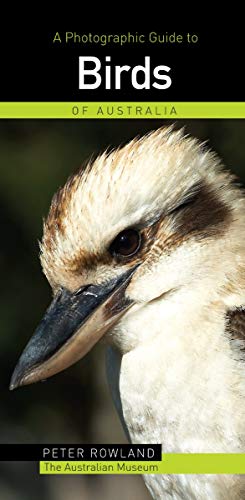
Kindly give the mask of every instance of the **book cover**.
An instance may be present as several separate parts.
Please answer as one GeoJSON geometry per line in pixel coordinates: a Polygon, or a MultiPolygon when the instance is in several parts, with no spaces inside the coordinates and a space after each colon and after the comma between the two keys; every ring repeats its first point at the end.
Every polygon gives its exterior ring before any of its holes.
{"type": "Polygon", "coordinates": [[[211,29],[205,31],[171,30],[165,22],[161,30],[96,30],[82,22],[78,31],[18,30],[11,39],[1,32],[0,131],[1,249],[1,332],[0,497],[7,500],[147,499],[244,499],[245,489],[245,440],[244,337],[245,333],[244,298],[244,249],[245,109],[240,36],[211,29]]]}

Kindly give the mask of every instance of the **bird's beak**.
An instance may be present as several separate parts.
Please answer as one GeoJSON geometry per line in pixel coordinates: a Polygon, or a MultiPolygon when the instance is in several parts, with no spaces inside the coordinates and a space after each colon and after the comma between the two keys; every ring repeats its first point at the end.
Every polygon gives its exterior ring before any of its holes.
{"type": "Polygon", "coordinates": [[[11,390],[19,386],[33,383],[47,378],[63,370],[76,362],[84,356],[103,335],[122,315],[134,302],[125,297],[125,291],[137,266],[134,267],[108,282],[100,285],[90,285],[81,289],[74,293],[63,289],[56,295],[40,324],[24,350],[12,375],[10,386],[11,390]]]}

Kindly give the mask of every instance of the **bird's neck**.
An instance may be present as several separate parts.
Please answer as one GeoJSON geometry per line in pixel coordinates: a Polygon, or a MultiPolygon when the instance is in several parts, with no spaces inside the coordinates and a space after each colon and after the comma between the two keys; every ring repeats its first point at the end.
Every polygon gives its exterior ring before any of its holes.
{"type": "Polygon", "coordinates": [[[109,363],[115,366],[114,371],[118,373],[117,390],[114,386],[114,395],[119,394],[123,418],[133,442],[161,442],[167,452],[228,452],[240,450],[237,436],[241,434],[242,420],[240,415],[234,418],[234,408],[241,407],[239,384],[242,369],[232,357],[230,345],[224,334],[225,326],[225,315],[220,304],[210,304],[190,301],[186,303],[179,298],[177,311],[173,301],[157,301],[128,315],[126,320],[114,334],[113,343],[120,355],[112,357],[109,363]]]}
{"type": "Polygon", "coordinates": [[[223,304],[214,299],[208,291],[204,293],[204,287],[200,285],[192,289],[184,288],[176,293],[174,291],[163,295],[148,303],[139,303],[135,305],[124,315],[122,319],[106,337],[106,340],[123,355],[127,354],[136,349],[145,350],[158,343],[159,343],[164,352],[160,355],[168,358],[168,352],[172,350],[172,345],[176,346],[179,345],[181,349],[185,351],[188,345],[187,356],[193,346],[198,342],[200,352],[203,346],[209,343],[208,335],[202,335],[203,328],[209,332],[213,329],[219,331],[212,340],[213,343],[219,340],[221,331],[223,332],[225,321],[225,308],[223,304]]]}

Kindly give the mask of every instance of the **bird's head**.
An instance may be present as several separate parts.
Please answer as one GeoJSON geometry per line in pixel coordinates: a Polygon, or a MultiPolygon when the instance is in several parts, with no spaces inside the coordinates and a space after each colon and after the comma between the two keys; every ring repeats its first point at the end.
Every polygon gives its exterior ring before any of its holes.
{"type": "MultiPolygon", "coordinates": [[[[238,263],[231,266],[231,252],[238,254],[236,246],[241,246],[239,239],[239,227],[244,200],[240,191],[232,185],[232,176],[223,170],[217,157],[194,139],[184,136],[183,131],[174,131],[171,127],[158,130],[139,139],[135,139],[122,148],[103,154],[69,179],[64,187],[55,195],[45,224],[41,250],[41,260],[44,272],[54,292],[54,298],[41,323],[23,352],[12,378],[12,388],[46,378],[66,368],[84,356],[99,339],[106,335],[117,341],[120,348],[125,351],[144,338],[143,332],[137,331],[132,338],[127,338],[125,327],[129,318],[138,317],[151,307],[161,306],[175,315],[173,305],[189,303],[191,307],[197,307],[198,302],[233,300],[235,276],[238,263]]],[[[152,333],[148,324],[148,338],[152,333]]]]}

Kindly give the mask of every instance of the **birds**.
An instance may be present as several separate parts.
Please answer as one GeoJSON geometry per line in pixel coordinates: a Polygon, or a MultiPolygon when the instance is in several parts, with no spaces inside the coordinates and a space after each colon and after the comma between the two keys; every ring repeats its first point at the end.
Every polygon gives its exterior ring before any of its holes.
{"type": "MultiPolygon", "coordinates": [[[[196,453],[245,452],[245,367],[244,363],[245,315],[244,311],[245,259],[244,240],[245,218],[245,197],[234,176],[223,168],[220,159],[203,144],[171,126],[154,131],[110,152],[105,152],[69,178],[65,185],[54,197],[45,223],[40,256],[43,270],[53,290],[54,298],[42,321],[22,354],[12,377],[11,388],[46,379],[81,359],[102,337],[107,345],[107,372],[113,398],[126,432],[133,443],[162,443],[163,452],[196,453]]],[[[216,499],[245,498],[244,475],[213,475],[145,475],[144,480],[153,498],[176,499],[216,499]]]]}

